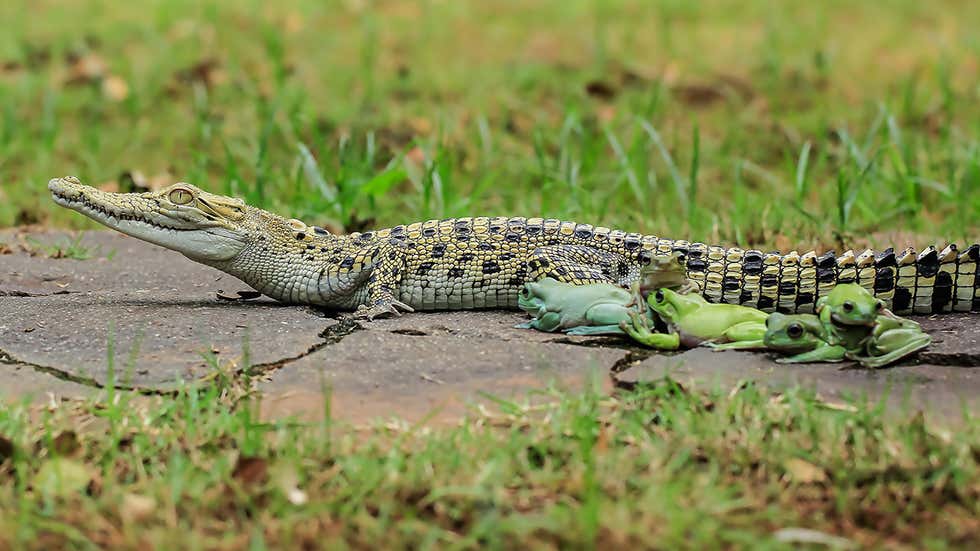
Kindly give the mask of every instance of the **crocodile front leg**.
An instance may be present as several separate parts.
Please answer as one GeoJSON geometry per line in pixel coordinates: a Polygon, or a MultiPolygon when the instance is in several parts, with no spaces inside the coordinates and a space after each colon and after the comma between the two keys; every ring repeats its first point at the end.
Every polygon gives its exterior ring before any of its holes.
{"type": "Polygon", "coordinates": [[[378,248],[369,267],[370,273],[366,281],[367,289],[367,302],[359,306],[354,314],[355,318],[371,320],[378,318],[399,316],[403,312],[414,312],[413,308],[396,298],[396,294],[400,286],[407,258],[403,247],[388,244],[378,248]]]}

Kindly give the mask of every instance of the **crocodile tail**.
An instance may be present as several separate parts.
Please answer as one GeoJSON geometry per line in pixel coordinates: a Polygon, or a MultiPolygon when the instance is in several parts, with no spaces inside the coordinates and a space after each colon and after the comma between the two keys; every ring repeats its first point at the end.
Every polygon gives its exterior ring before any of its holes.
{"type": "Polygon", "coordinates": [[[801,255],[795,251],[784,254],[711,246],[699,243],[652,238],[644,240],[644,248],[655,254],[679,251],[685,253],[688,275],[709,301],[742,304],[766,311],[809,313],[814,311],[817,300],[839,283],[857,283],[881,299],[896,314],[921,314],[980,311],[980,245],[974,244],[961,251],[952,243],[940,251],[932,246],[918,252],[910,247],[899,253],[890,248],[878,253],[869,249],[857,254],[849,250],[838,256],[833,251],[819,256],[812,251],[801,255]]]}

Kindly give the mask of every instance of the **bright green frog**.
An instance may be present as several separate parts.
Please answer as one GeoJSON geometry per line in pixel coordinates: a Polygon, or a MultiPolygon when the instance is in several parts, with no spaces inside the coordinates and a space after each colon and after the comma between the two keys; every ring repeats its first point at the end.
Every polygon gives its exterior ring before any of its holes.
{"type": "Polygon", "coordinates": [[[719,349],[742,348],[762,348],[767,314],[755,309],[738,305],[709,303],[697,293],[681,294],[669,289],[659,289],[648,295],[647,301],[650,307],[668,326],[668,333],[656,333],[651,330],[651,318],[630,312],[630,322],[621,323],[622,329],[632,338],[645,345],[664,350],[676,350],[682,345],[692,348],[706,342],[719,349]]]}
{"type": "Polygon", "coordinates": [[[882,310],[872,327],[855,325],[849,326],[831,326],[822,322],[818,316],[808,314],[790,315],[774,313],[769,316],[764,341],[766,348],[796,354],[790,357],[777,359],[779,363],[833,362],[851,358],[867,367],[881,367],[894,362],[928,346],[931,342],[931,337],[922,331],[918,323],[896,316],[887,310],[882,310]]]}

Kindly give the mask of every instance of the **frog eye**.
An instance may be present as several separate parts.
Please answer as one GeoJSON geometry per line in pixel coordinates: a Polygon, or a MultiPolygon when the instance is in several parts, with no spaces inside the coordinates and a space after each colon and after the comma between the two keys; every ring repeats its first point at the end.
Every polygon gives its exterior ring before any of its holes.
{"type": "Polygon", "coordinates": [[[879,300],[876,304],[876,309],[879,311],[883,310],[885,306],[883,301],[881,301],[879,300]]]}
{"type": "Polygon", "coordinates": [[[523,286],[520,291],[520,295],[525,298],[529,298],[530,296],[530,291],[527,286],[523,286]]]}
{"type": "Polygon", "coordinates": [[[179,205],[185,205],[190,203],[193,199],[193,195],[191,191],[183,188],[175,188],[169,192],[168,199],[173,203],[179,205]]]}
{"type": "Polygon", "coordinates": [[[845,312],[852,312],[854,309],[854,305],[853,303],[849,301],[845,301],[842,306],[842,307],[845,312]]]}
{"type": "Polygon", "coordinates": [[[664,301],[664,294],[662,290],[657,290],[654,296],[655,300],[659,303],[664,301]]]}
{"type": "Polygon", "coordinates": [[[798,323],[791,323],[787,328],[787,333],[789,337],[795,339],[800,338],[803,334],[803,327],[798,323]]]}

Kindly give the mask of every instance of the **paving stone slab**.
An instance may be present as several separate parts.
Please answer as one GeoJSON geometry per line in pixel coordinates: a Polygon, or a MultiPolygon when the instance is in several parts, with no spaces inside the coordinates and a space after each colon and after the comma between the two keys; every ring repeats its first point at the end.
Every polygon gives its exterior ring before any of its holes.
{"type": "Polygon", "coordinates": [[[86,398],[97,394],[100,390],[93,387],[60,379],[50,374],[38,371],[30,366],[17,363],[10,363],[0,360],[0,371],[3,377],[3,382],[0,386],[0,399],[12,403],[20,401],[37,402],[57,402],[63,399],[77,399],[86,398]]]}
{"type": "MultiPolygon", "coordinates": [[[[219,359],[240,359],[247,346],[252,363],[273,363],[303,354],[323,341],[319,334],[336,322],[309,308],[283,305],[267,299],[245,302],[218,301],[216,291],[230,292],[249,288],[243,283],[214,269],[191,261],[176,253],[112,232],[86,232],[80,241],[94,256],[85,260],[32,256],[14,247],[15,253],[0,255],[0,350],[21,363],[38,365],[105,384],[109,370],[108,347],[111,326],[115,352],[112,362],[119,378],[127,378],[133,386],[154,387],[199,377],[210,370],[201,353],[215,352],[219,359]]],[[[54,232],[30,234],[34,243],[64,242],[68,236],[54,232]]],[[[17,243],[25,239],[9,231],[0,234],[0,242],[17,243]]],[[[10,380],[1,386],[17,388],[10,380]]]]}

